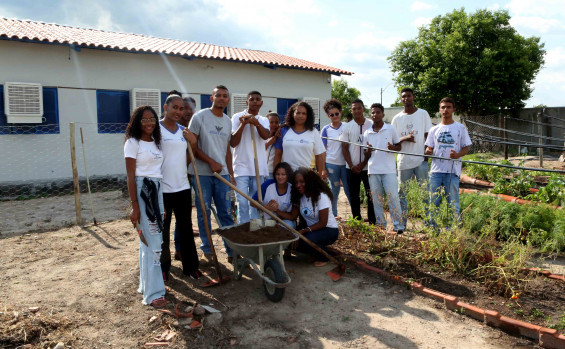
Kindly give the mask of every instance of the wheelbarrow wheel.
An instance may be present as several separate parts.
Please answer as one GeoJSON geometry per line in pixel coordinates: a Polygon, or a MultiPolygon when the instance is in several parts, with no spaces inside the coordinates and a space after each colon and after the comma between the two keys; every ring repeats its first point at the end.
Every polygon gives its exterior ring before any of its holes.
{"type": "MultiPolygon", "coordinates": [[[[278,283],[284,283],[286,280],[284,271],[278,259],[273,258],[268,260],[265,264],[265,268],[264,273],[271,281],[278,283]]],[[[278,288],[271,285],[265,281],[264,286],[265,293],[268,299],[274,302],[280,301],[284,295],[285,289],[283,288],[278,288]]]]}

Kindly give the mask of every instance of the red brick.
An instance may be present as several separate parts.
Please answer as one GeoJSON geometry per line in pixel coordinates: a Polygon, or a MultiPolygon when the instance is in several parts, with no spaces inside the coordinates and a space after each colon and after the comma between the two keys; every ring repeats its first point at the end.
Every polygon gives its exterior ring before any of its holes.
{"type": "Polygon", "coordinates": [[[533,324],[518,320],[513,319],[505,316],[501,316],[500,321],[501,323],[499,327],[503,330],[511,334],[518,336],[524,336],[537,341],[539,337],[539,331],[542,327],[533,324]]]}
{"type": "Polygon", "coordinates": [[[447,308],[448,309],[454,311],[459,311],[460,309],[457,305],[458,302],[457,297],[450,295],[448,295],[444,297],[444,302],[447,308]]]}
{"type": "Polygon", "coordinates": [[[457,305],[462,314],[466,315],[480,321],[484,321],[485,311],[484,309],[475,306],[462,302],[458,302],[457,305]]]}
{"type": "Polygon", "coordinates": [[[490,310],[485,310],[485,316],[484,320],[487,324],[487,325],[495,327],[499,327],[501,323],[500,320],[501,315],[498,312],[490,310]]]}
{"type": "Polygon", "coordinates": [[[557,330],[553,329],[545,328],[541,328],[539,332],[539,345],[544,348],[557,349],[565,349],[565,336],[558,334],[557,330]]]}
{"type": "Polygon", "coordinates": [[[438,291],[436,291],[432,289],[424,287],[422,290],[422,294],[426,296],[434,299],[438,301],[443,303],[444,302],[444,298],[448,295],[438,291]]]}

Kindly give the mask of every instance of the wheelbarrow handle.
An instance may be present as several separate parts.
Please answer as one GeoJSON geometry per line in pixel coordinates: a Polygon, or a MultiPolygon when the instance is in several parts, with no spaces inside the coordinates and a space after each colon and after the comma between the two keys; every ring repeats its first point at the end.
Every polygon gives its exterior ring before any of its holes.
{"type": "Polygon", "coordinates": [[[269,215],[279,223],[289,230],[296,234],[304,241],[317,251],[327,257],[330,261],[339,266],[343,265],[339,261],[308,239],[302,234],[293,228],[277,216],[277,215],[266,208],[260,203],[250,197],[245,193],[228,181],[221,176],[217,173],[213,173],[214,176],[223,182],[259,208],[260,209],[269,215]]]}

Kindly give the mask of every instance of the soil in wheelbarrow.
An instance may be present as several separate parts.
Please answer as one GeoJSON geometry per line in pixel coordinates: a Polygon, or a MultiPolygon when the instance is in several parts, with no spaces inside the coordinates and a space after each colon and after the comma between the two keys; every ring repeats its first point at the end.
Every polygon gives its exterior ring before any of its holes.
{"type": "Polygon", "coordinates": [[[250,231],[250,223],[246,223],[235,227],[220,231],[218,233],[232,242],[240,244],[259,244],[290,240],[296,237],[288,230],[278,225],[271,227],[265,227],[254,231],[250,231]]]}

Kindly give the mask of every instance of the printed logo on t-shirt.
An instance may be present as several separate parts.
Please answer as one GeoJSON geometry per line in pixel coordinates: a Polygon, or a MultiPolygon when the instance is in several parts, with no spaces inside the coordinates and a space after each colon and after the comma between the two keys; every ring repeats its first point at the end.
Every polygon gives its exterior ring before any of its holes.
{"type": "Polygon", "coordinates": [[[439,134],[438,139],[439,144],[440,142],[439,148],[451,148],[455,142],[450,132],[448,131],[443,131],[439,134]]]}
{"type": "Polygon", "coordinates": [[[218,135],[226,137],[228,136],[227,133],[223,132],[220,132],[223,130],[223,126],[220,126],[216,125],[215,127],[216,131],[212,130],[209,131],[210,134],[218,135]]]}
{"type": "Polygon", "coordinates": [[[419,134],[418,130],[413,130],[414,127],[414,124],[407,124],[406,126],[406,130],[401,132],[400,135],[401,137],[409,135],[412,131],[414,131],[414,136],[418,135],[419,134]]]}
{"type": "Polygon", "coordinates": [[[305,216],[310,216],[312,215],[312,211],[308,207],[304,207],[301,212],[302,215],[305,216]]]}
{"type": "Polygon", "coordinates": [[[153,155],[153,159],[158,159],[162,158],[162,153],[160,152],[155,152],[151,150],[148,151],[153,155]]]}

